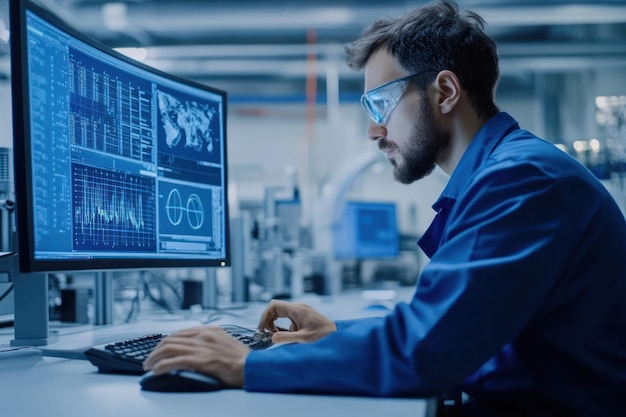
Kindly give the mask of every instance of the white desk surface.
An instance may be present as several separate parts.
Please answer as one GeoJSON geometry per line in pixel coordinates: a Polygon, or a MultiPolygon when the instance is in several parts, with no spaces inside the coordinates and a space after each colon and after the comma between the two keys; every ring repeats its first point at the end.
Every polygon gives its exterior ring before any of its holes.
{"type": "MultiPolygon", "coordinates": [[[[39,349],[29,348],[13,351],[6,351],[9,338],[6,329],[0,332],[0,415],[10,417],[110,417],[114,416],[125,417],[180,417],[211,416],[236,417],[240,416],[305,417],[361,416],[366,417],[404,416],[419,417],[435,416],[434,401],[422,399],[392,399],[340,396],[250,393],[237,389],[229,389],[204,393],[162,393],[141,391],[138,376],[102,374],[88,361],[42,355],[39,349]]],[[[138,322],[131,324],[106,326],[99,328],[87,326],[88,330],[81,330],[80,326],[75,328],[61,328],[60,341],[45,348],[51,352],[55,350],[78,349],[115,340],[122,340],[132,335],[148,334],[154,330],[168,331],[200,324],[200,321],[184,320],[138,322]]],[[[246,311],[241,318],[226,316],[216,322],[246,325],[254,325],[262,308],[251,308],[250,314],[246,311]]],[[[349,313],[346,309],[337,316],[349,313]]]]}

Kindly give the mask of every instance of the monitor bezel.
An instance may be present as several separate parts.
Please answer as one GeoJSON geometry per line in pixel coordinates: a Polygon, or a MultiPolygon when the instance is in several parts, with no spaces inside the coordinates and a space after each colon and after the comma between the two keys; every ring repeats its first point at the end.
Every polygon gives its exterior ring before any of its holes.
{"type": "Polygon", "coordinates": [[[85,270],[113,270],[169,268],[227,267],[231,265],[229,217],[227,143],[227,91],[170,74],[130,58],[76,30],[49,11],[30,1],[11,0],[9,7],[11,35],[10,39],[13,130],[13,145],[16,211],[15,209],[19,267],[21,272],[55,272],[85,270]],[[29,87],[27,54],[26,17],[27,9],[52,25],[71,36],[102,52],[152,74],[193,88],[197,88],[220,96],[222,100],[222,110],[221,114],[224,178],[223,192],[224,204],[223,208],[224,218],[223,230],[224,236],[224,257],[212,259],[208,258],[170,258],[148,257],[107,257],[56,259],[36,259],[35,254],[35,240],[33,188],[30,124],[29,87]]]}

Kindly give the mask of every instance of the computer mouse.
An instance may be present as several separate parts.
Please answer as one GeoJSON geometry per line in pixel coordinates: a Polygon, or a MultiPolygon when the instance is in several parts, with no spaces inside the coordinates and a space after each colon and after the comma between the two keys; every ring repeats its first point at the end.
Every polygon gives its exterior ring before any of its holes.
{"type": "Polygon", "coordinates": [[[174,370],[164,374],[156,375],[150,370],[142,376],[139,382],[141,386],[142,390],[162,392],[203,392],[220,390],[224,387],[220,381],[210,376],[196,371],[184,370],[174,370]]]}

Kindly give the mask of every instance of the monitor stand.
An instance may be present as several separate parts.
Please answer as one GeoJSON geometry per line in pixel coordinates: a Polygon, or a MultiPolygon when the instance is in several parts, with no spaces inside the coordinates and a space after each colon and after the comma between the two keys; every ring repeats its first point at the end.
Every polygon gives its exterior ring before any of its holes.
{"type": "Polygon", "coordinates": [[[11,252],[3,252],[0,256],[0,273],[7,274],[13,285],[13,292],[14,312],[13,316],[14,324],[14,339],[10,341],[10,346],[43,346],[58,341],[58,332],[49,332],[49,325],[48,277],[46,273],[19,273],[19,265],[18,254],[11,252]]]}
{"type": "Polygon", "coordinates": [[[47,345],[58,341],[58,332],[49,332],[48,276],[44,273],[21,273],[13,272],[11,275],[14,286],[14,333],[15,339],[10,341],[10,346],[38,346],[47,345]]]}
{"type": "Polygon", "coordinates": [[[106,271],[95,272],[94,293],[94,304],[95,310],[94,325],[107,325],[113,323],[113,277],[111,273],[106,271]]]}

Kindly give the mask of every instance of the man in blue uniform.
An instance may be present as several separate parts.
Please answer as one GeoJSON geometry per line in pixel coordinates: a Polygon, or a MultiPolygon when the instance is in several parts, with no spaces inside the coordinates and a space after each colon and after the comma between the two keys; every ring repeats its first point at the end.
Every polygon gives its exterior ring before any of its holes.
{"type": "Polygon", "coordinates": [[[522,129],[511,116],[498,110],[493,97],[499,74],[495,43],[483,31],[483,20],[472,12],[460,12],[454,3],[444,1],[425,5],[402,17],[375,22],[362,37],[347,47],[349,67],[365,70],[365,91],[361,102],[371,118],[367,135],[387,156],[397,181],[408,184],[429,174],[436,164],[451,176],[448,184],[433,207],[438,213],[419,244],[431,260],[421,273],[413,299],[382,318],[332,322],[305,305],[273,300],[261,317],[259,328],[274,332],[273,341],[314,342],[288,345],[276,349],[251,352],[215,326],[189,329],[166,338],[144,364],[158,373],[181,367],[196,369],[217,377],[227,385],[253,391],[399,396],[443,394],[452,390],[463,390],[469,397],[461,415],[502,416],[623,416],[623,395],[626,391],[626,225],[623,214],[605,189],[584,166],[551,144],[522,129]],[[277,329],[273,321],[286,316],[293,322],[288,332],[277,329]]]}

